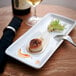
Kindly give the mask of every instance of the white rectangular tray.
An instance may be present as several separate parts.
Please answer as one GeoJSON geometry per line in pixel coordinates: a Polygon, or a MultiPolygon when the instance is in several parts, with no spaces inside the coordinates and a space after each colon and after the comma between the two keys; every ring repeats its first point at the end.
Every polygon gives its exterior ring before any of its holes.
{"type": "MultiPolygon", "coordinates": [[[[17,59],[19,61],[32,67],[38,69],[42,67],[53,54],[61,44],[63,41],[63,40],[58,41],[54,39],[54,36],[58,34],[68,34],[72,31],[76,24],[75,20],[73,20],[69,18],[56,14],[52,14],[48,13],[50,14],[45,15],[40,22],[39,22],[28,31],[24,34],[18,39],[10,46],[9,46],[5,52],[6,54],[14,58],[15,59],[17,59]],[[35,54],[28,52],[26,48],[27,44],[30,40],[39,36],[39,32],[41,32],[41,33],[45,31],[47,32],[47,30],[48,24],[54,19],[59,19],[62,24],[65,25],[65,29],[61,32],[52,32],[49,34],[50,38],[48,42],[47,40],[47,44],[43,51],[44,52],[37,53],[35,54]],[[20,55],[21,52],[23,55],[20,55]],[[23,56],[26,55],[26,57],[23,56]]],[[[47,38],[48,40],[48,35],[47,38]]]]}

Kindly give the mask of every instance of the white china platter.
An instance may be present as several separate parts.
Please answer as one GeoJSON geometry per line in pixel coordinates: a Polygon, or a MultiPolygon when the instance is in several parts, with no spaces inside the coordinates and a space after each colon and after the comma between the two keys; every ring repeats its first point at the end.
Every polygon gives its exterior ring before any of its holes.
{"type": "Polygon", "coordinates": [[[63,40],[60,40],[58,41],[54,39],[54,36],[58,34],[58,35],[61,34],[67,34],[67,35],[72,31],[76,24],[75,20],[73,20],[69,18],[65,17],[61,15],[50,13],[46,15],[40,20],[42,21],[40,21],[35,25],[28,31],[24,34],[11,45],[6,49],[5,53],[9,56],[19,61],[32,67],[36,69],[40,69],[47,61],[53,54],[61,44],[62,44],[63,40]],[[37,53],[32,53],[28,51],[27,47],[30,40],[34,38],[38,38],[36,37],[43,37],[45,39],[44,44],[43,50],[41,52],[37,53]],[[47,28],[49,24],[53,19],[57,19],[61,21],[59,22],[65,26],[65,29],[63,31],[59,32],[50,32],[50,34],[47,30],[47,28]]]}

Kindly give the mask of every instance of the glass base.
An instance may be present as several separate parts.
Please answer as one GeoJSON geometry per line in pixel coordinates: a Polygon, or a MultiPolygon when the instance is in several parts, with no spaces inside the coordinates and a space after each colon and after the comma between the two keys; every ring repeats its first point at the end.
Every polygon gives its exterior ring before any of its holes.
{"type": "Polygon", "coordinates": [[[31,26],[35,25],[38,21],[40,21],[41,18],[33,16],[29,18],[26,23],[27,25],[31,26]]]}

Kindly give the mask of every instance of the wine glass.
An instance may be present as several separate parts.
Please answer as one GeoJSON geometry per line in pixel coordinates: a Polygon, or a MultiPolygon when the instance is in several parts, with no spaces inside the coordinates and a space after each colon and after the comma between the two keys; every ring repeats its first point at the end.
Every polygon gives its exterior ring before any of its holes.
{"type": "Polygon", "coordinates": [[[32,26],[37,23],[40,19],[40,18],[36,16],[36,6],[43,0],[26,0],[26,2],[30,4],[34,9],[34,15],[29,18],[26,23],[27,25],[32,26]]]}

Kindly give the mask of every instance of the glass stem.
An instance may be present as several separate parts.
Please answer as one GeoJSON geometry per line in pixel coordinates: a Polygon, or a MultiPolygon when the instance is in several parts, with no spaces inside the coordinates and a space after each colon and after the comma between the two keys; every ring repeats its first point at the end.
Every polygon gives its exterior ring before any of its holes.
{"type": "Polygon", "coordinates": [[[37,17],[36,12],[36,6],[32,8],[34,8],[34,16],[37,17]]]}

